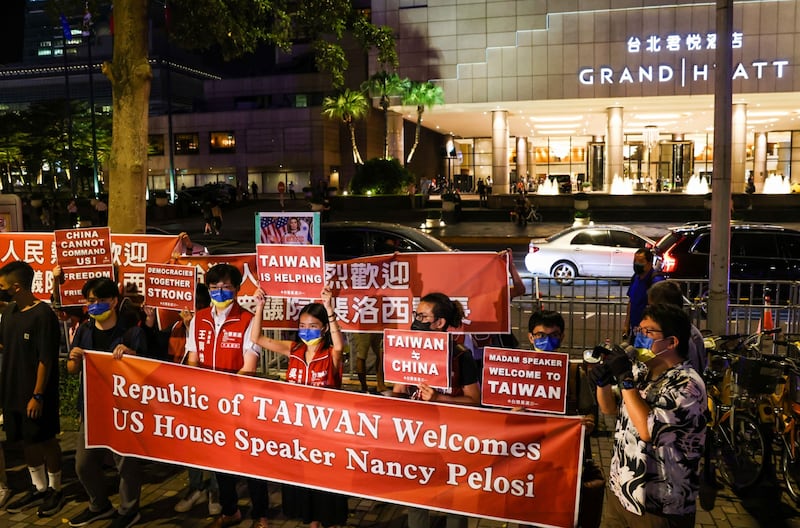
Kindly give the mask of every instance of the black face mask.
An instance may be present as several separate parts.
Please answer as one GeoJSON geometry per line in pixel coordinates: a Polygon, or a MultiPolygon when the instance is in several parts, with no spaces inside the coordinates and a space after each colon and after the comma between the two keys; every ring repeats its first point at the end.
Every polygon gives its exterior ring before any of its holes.
{"type": "Polygon", "coordinates": [[[0,289],[0,302],[11,302],[14,298],[12,294],[10,289],[0,289]]]}
{"type": "Polygon", "coordinates": [[[633,264],[634,273],[638,275],[640,275],[644,273],[645,269],[645,265],[644,264],[640,264],[634,263],[636,264],[633,264]]]}
{"type": "Polygon", "coordinates": [[[432,322],[422,322],[415,319],[410,326],[411,330],[422,331],[431,331],[431,326],[432,322]]]}

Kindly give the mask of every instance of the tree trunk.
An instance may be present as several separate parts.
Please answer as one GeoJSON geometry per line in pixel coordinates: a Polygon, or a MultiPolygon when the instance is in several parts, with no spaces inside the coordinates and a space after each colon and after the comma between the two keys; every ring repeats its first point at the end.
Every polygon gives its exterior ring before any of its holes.
{"type": "Polygon", "coordinates": [[[408,156],[406,162],[410,163],[413,157],[417,147],[419,143],[420,135],[421,128],[422,118],[424,107],[418,106],[417,109],[417,113],[418,117],[416,125],[414,142],[411,148],[408,156]]]}
{"type": "Polygon", "coordinates": [[[353,154],[353,159],[355,164],[360,165],[364,163],[360,155],[357,145],[355,133],[355,129],[354,125],[351,120],[347,122],[347,123],[350,134],[351,142],[351,146],[353,154]]]}
{"type": "Polygon", "coordinates": [[[114,4],[114,45],[112,62],[103,64],[103,71],[111,81],[113,110],[112,133],[112,145],[109,163],[109,226],[114,233],[144,233],[146,224],[146,203],[148,120],[149,99],[152,73],[148,61],[148,44],[147,0],[116,0],[114,4]]]}

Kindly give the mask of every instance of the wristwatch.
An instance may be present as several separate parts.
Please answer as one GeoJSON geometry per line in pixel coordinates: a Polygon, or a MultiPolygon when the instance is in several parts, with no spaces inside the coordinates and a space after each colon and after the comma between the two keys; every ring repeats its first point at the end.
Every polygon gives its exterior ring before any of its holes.
{"type": "Polygon", "coordinates": [[[40,393],[34,393],[32,397],[35,400],[38,402],[42,402],[44,398],[44,394],[40,393]]]}
{"type": "Polygon", "coordinates": [[[622,380],[621,379],[620,385],[623,390],[627,390],[634,389],[636,388],[636,384],[632,378],[626,378],[622,380]]]}

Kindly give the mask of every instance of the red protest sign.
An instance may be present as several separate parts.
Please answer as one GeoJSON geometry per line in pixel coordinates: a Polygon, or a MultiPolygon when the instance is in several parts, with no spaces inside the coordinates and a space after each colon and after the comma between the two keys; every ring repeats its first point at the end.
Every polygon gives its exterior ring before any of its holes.
{"type": "Polygon", "coordinates": [[[579,417],[555,416],[386,398],[237,375],[130,356],[115,360],[111,354],[87,351],[84,362],[85,390],[84,413],[87,447],[107,447],[120,454],[354,495],[375,500],[516,523],[566,527],[575,525],[584,430],[579,417]]]}
{"type": "Polygon", "coordinates": [[[58,230],[54,231],[57,263],[62,267],[89,266],[112,264],[110,229],[106,227],[98,227],[96,228],[89,228],[58,230]]]}
{"type": "Polygon", "coordinates": [[[424,382],[435,388],[448,389],[450,384],[449,337],[448,332],[434,332],[387,329],[384,333],[384,377],[387,382],[414,385],[424,382]]]}
{"type": "Polygon", "coordinates": [[[484,405],[507,407],[520,407],[543,412],[566,413],[569,354],[563,353],[485,347],[484,353],[481,397],[484,405]]]}
{"type": "Polygon", "coordinates": [[[109,265],[62,268],[63,281],[59,286],[59,295],[61,306],[67,306],[80,305],[84,304],[84,298],[82,293],[82,289],[84,285],[88,280],[99,277],[107,277],[113,280],[114,276],[114,272],[113,265],[109,265]]]}
{"type": "Polygon", "coordinates": [[[151,307],[175,310],[195,311],[195,296],[196,276],[195,269],[190,266],[165,264],[145,263],[145,282],[144,295],[146,304],[151,307]]]}
{"type": "Polygon", "coordinates": [[[303,297],[317,298],[325,283],[325,270],[324,247],[320,245],[256,244],[257,253],[256,257],[258,282],[261,289],[271,297],[286,297],[290,298],[303,297]]]}

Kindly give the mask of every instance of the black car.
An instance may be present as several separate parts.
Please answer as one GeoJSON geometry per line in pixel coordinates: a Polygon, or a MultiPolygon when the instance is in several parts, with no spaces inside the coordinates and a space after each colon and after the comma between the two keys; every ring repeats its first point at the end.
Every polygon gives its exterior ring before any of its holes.
{"type": "Polygon", "coordinates": [[[398,252],[431,252],[454,251],[450,247],[433,237],[417,229],[397,224],[365,221],[324,222],[321,227],[321,237],[325,250],[326,260],[343,260],[360,257],[398,252]]]}
{"type": "MultiPolygon", "coordinates": [[[[754,284],[761,284],[773,281],[789,281],[800,280],[800,231],[790,229],[775,225],[733,223],[731,227],[730,254],[730,280],[750,281],[754,284]]],[[[661,273],[668,277],[678,279],[705,279],[709,277],[709,264],[711,229],[710,223],[695,223],[671,228],[657,244],[657,251],[661,258],[661,273]]]]}

